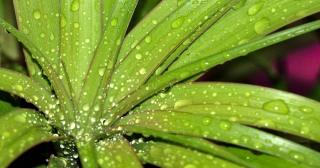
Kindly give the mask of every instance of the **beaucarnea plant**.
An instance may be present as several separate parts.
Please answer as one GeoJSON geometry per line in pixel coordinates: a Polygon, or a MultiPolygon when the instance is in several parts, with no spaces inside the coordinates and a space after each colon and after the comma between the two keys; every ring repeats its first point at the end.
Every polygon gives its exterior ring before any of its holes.
{"type": "Polygon", "coordinates": [[[105,167],[142,167],[146,163],[162,167],[182,167],[186,168],[205,167],[247,167],[251,168],[288,167],[306,168],[320,167],[320,153],[313,149],[272,133],[268,130],[290,134],[320,143],[320,103],[303,97],[271,89],[239,84],[192,82],[212,67],[230,60],[260,49],[320,28],[320,21],[316,21],[274,33],[274,31],[294,21],[320,11],[320,0],[163,0],[128,33],[127,30],[138,0],[14,0],[19,31],[1,18],[0,26],[17,38],[25,47],[25,55],[29,77],[6,69],[0,69],[0,89],[21,97],[35,105],[35,109],[16,108],[9,112],[2,113],[0,119],[0,167],[5,167],[30,148],[40,143],[51,141],[55,144],[56,153],[49,158],[48,167],[82,167],[86,168],[105,167]]]}

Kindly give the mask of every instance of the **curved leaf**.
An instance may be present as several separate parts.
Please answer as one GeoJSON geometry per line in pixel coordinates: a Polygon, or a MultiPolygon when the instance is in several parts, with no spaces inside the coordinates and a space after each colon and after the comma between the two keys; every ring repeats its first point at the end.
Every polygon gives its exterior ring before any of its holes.
{"type": "Polygon", "coordinates": [[[167,92],[161,93],[145,102],[136,111],[165,110],[172,110],[193,113],[193,114],[209,116],[249,125],[273,129],[293,134],[314,140],[320,142],[320,103],[300,96],[272,89],[248,85],[224,83],[191,83],[189,84],[177,85],[167,92]]]}
{"type": "Polygon", "coordinates": [[[69,120],[74,119],[75,115],[71,112],[75,111],[73,109],[73,102],[71,101],[69,82],[66,76],[65,71],[61,71],[60,73],[56,72],[57,68],[62,68],[63,70],[63,66],[61,63],[60,65],[55,67],[53,66],[54,64],[51,60],[44,56],[44,54],[34,45],[26,35],[21,32],[20,32],[1,18],[0,19],[0,26],[4,28],[9,32],[13,34],[18,40],[19,41],[23,43],[26,48],[30,51],[32,58],[34,58],[40,65],[43,69],[43,70],[48,77],[57,95],[58,99],[62,102],[64,103],[59,104],[62,106],[64,114],[66,115],[67,120],[69,120]]]}
{"type": "Polygon", "coordinates": [[[245,55],[249,53],[270,45],[280,42],[285,40],[311,31],[320,28],[320,21],[315,21],[310,23],[287,30],[270,35],[261,39],[256,40],[224,52],[219,53],[215,55],[210,56],[189,64],[160,76],[155,78],[144,85],[126,99],[122,101],[113,109],[112,118],[113,120],[116,116],[120,116],[124,114],[136,105],[137,105],[143,101],[147,98],[153,95],[163,89],[178,82],[193,76],[199,74],[208,70],[212,67],[216,65],[221,64],[227,61],[237,57],[245,55]]]}
{"type": "Polygon", "coordinates": [[[95,148],[95,144],[94,142],[89,140],[90,141],[81,141],[77,142],[77,148],[80,155],[81,164],[83,168],[97,168],[99,167],[97,162],[97,158],[95,148]]]}
{"type": "Polygon", "coordinates": [[[43,142],[47,142],[49,141],[56,140],[58,137],[53,136],[50,132],[50,128],[47,123],[42,117],[31,110],[23,109],[18,109],[0,117],[0,167],[6,167],[15,159],[27,150],[34,146],[43,142]]]}
{"type": "MultiPolygon", "coordinates": [[[[120,1],[118,0],[104,8],[108,8],[109,15],[107,16],[108,20],[101,40],[95,52],[94,56],[84,80],[84,85],[81,91],[81,95],[79,98],[78,104],[80,107],[80,111],[89,111],[93,109],[90,115],[93,118],[98,122],[101,115],[102,103],[105,99],[106,93],[110,78],[112,74],[114,65],[116,62],[119,49],[128,26],[132,15],[137,3],[137,0],[125,1],[120,1]]],[[[83,126],[89,127],[98,123],[89,121],[87,116],[87,112],[81,113],[79,114],[84,114],[84,116],[80,115],[79,120],[83,126]]],[[[88,130],[92,132],[97,130],[88,130]]]]}
{"type": "Polygon", "coordinates": [[[162,22],[149,32],[145,33],[146,35],[143,40],[138,42],[137,47],[132,49],[128,54],[128,55],[116,68],[111,81],[109,94],[108,98],[111,105],[120,100],[143,84],[153,73],[160,64],[180,45],[202,25],[209,21],[212,16],[214,21],[220,18],[221,14],[215,15],[221,11],[225,11],[229,9],[234,0],[218,0],[214,1],[206,1],[206,3],[195,3],[192,1],[188,1],[171,14],[162,22]]]}
{"type": "MultiPolygon", "coordinates": [[[[30,1],[20,0],[14,0],[14,6],[16,17],[17,23],[19,28],[32,42],[34,44],[39,47],[40,52],[45,53],[44,56],[53,63],[53,66],[59,66],[59,52],[60,48],[59,45],[60,39],[60,35],[59,16],[57,15],[59,12],[59,4],[53,1],[34,0],[30,1]]],[[[47,89],[47,90],[51,90],[49,84],[46,79],[44,79],[43,73],[41,69],[37,63],[31,57],[28,52],[24,52],[27,65],[29,73],[32,78],[38,82],[42,83],[47,89]]],[[[61,71],[63,69],[57,69],[57,72],[61,71]]]]}
{"type": "Polygon", "coordinates": [[[201,116],[188,113],[168,111],[156,111],[152,112],[144,112],[132,114],[121,119],[116,125],[122,127],[139,126],[166,132],[169,133],[174,133],[192,136],[202,137],[214,140],[225,142],[259,151],[285,159],[295,161],[295,162],[312,166],[320,166],[318,159],[320,157],[320,153],[303,146],[284,139],[259,130],[224,120],[220,120],[210,117],[201,116]]]}
{"type": "Polygon", "coordinates": [[[138,159],[131,146],[123,137],[113,137],[115,138],[105,140],[98,142],[96,149],[97,151],[97,159],[100,167],[103,168],[142,168],[142,167],[138,159]]]}
{"type": "Polygon", "coordinates": [[[219,22],[215,24],[194,43],[190,46],[188,50],[182,54],[176,62],[170,67],[169,71],[173,70],[194,61],[204,58],[208,55],[212,55],[221,52],[262,37],[267,34],[281,27],[304,17],[320,11],[320,0],[305,0],[301,1],[293,0],[262,0],[247,0],[241,2],[234,10],[229,12],[226,16],[219,20],[219,22]]]}
{"type": "Polygon", "coordinates": [[[57,102],[51,93],[50,93],[43,87],[32,79],[22,74],[17,73],[12,71],[1,68],[0,69],[0,90],[2,90],[10,93],[15,94],[25,99],[36,106],[48,116],[53,119],[58,117],[56,113],[55,115],[56,110],[57,102]]]}
{"type": "Polygon", "coordinates": [[[144,161],[156,165],[160,167],[169,168],[174,168],[178,167],[191,168],[199,167],[208,168],[216,167],[233,168],[239,168],[241,167],[231,163],[212,156],[201,153],[196,151],[165,143],[157,142],[149,142],[145,143],[141,143],[134,145],[138,152],[138,156],[144,161]]]}

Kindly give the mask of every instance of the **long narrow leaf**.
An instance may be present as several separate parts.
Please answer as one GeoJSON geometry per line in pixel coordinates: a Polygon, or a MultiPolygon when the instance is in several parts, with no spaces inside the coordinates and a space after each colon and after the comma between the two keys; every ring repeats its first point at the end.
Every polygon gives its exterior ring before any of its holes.
{"type": "Polygon", "coordinates": [[[320,114],[320,103],[297,95],[271,89],[247,85],[222,83],[192,83],[188,84],[175,86],[168,93],[162,93],[142,104],[136,111],[165,110],[173,110],[187,112],[199,115],[212,116],[212,117],[224,119],[244,124],[249,125],[273,129],[293,134],[314,140],[320,142],[320,114]]]}
{"type": "Polygon", "coordinates": [[[123,127],[138,126],[149,128],[170,133],[174,133],[192,136],[202,137],[214,140],[220,141],[237,145],[262,152],[288,160],[296,161],[295,162],[312,166],[320,166],[318,159],[320,157],[320,153],[303,146],[259,130],[224,120],[219,120],[212,117],[206,117],[187,113],[168,111],[156,111],[152,112],[147,112],[135,113],[121,119],[116,125],[123,127]]]}
{"type": "Polygon", "coordinates": [[[143,84],[153,73],[156,69],[170,54],[174,52],[176,48],[192,35],[201,25],[207,22],[213,17],[217,19],[215,16],[220,10],[228,10],[227,6],[234,2],[234,0],[217,0],[215,1],[208,1],[205,3],[195,3],[192,1],[188,1],[169,16],[162,23],[157,26],[145,37],[143,41],[140,41],[136,48],[132,49],[124,61],[123,60],[115,70],[110,86],[110,90],[108,94],[108,98],[111,103],[118,101],[123,98],[143,84]]]}
{"type": "Polygon", "coordinates": [[[261,39],[259,39],[232,49],[210,56],[208,56],[202,59],[167,73],[161,76],[155,78],[139,89],[125,100],[119,103],[117,107],[113,109],[114,113],[112,117],[120,116],[147,98],[158,92],[163,89],[178,82],[198,74],[206,71],[212,67],[216,65],[221,64],[227,61],[237,57],[246,55],[250,52],[252,52],[267,46],[278,43],[285,40],[320,28],[320,21],[315,21],[310,23],[287,30],[270,35],[261,39]]]}
{"type": "Polygon", "coordinates": [[[188,168],[200,167],[207,168],[217,167],[234,168],[239,168],[241,167],[231,163],[214,157],[210,155],[208,155],[195,151],[177,146],[159,142],[150,142],[146,143],[141,143],[134,146],[138,149],[140,158],[144,161],[160,167],[169,168],[183,167],[188,168]]]}

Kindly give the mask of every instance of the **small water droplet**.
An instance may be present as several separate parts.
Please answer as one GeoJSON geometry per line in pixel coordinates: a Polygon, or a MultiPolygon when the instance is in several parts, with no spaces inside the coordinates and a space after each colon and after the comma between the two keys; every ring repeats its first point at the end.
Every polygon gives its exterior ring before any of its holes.
{"type": "Polygon", "coordinates": [[[231,126],[231,123],[228,121],[221,121],[219,125],[221,129],[226,130],[230,130],[231,126]]]}
{"type": "Polygon", "coordinates": [[[74,28],[79,28],[80,26],[80,24],[76,22],[76,23],[73,24],[74,28]]]}
{"type": "Polygon", "coordinates": [[[185,168],[196,168],[198,167],[192,164],[188,164],[183,167],[185,168]]]}
{"type": "Polygon", "coordinates": [[[148,35],[145,39],[145,40],[146,43],[150,43],[151,41],[151,37],[149,36],[148,35]]]}
{"type": "Polygon", "coordinates": [[[139,71],[139,72],[141,75],[146,74],[146,69],[145,68],[141,68],[139,71]]]}
{"type": "Polygon", "coordinates": [[[314,110],[310,107],[306,106],[302,106],[298,109],[302,112],[307,113],[312,113],[313,111],[314,110]]]}
{"type": "Polygon", "coordinates": [[[290,154],[289,154],[291,158],[300,162],[303,162],[305,158],[304,157],[301,153],[295,152],[290,152],[290,154]]]}
{"type": "Polygon", "coordinates": [[[112,19],[111,24],[111,26],[116,26],[118,22],[118,20],[116,19],[112,19]]]}
{"type": "Polygon", "coordinates": [[[137,58],[139,61],[142,57],[142,54],[138,53],[135,55],[136,60],[137,58]]]}
{"type": "Polygon", "coordinates": [[[208,126],[211,122],[211,118],[207,117],[205,118],[204,118],[202,122],[204,124],[202,125],[208,126]]]}
{"type": "Polygon", "coordinates": [[[15,85],[14,88],[18,91],[23,91],[23,87],[20,85],[15,85]]]}
{"type": "Polygon", "coordinates": [[[99,76],[103,76],[104,74],[105,69],[104,68],[100,68],[98,71],[99,76]]]}
{"type": "Polygon", "coordinates": [[[289,109],[287,105],[283,100],[278,99],[276,100],[272,100],[267,102],[263,104],[263,109],[270,112],[282,114],[287,114],[289,113],[289,109]]]}
{"type": "Polygon", "coordinates": [[[184,23],[185,17],[182,16],[176,19],[176,20],[172,22],[171,27],[174,29],[178,28],[184,23]]]}
{"type": "Polygon", "coordinates": [[[248,10],[247,14],[251,16],[256,14],[263,8],[264,2],[259,2],[261,3],[257,3],[250,7],[248,10]]]}
{"type": "Polygon", "coordinates": [[[36,19],[40,19],[41,18],[41,14],[40,10],[35,10],[33,13],[34,18],[36,19]]]}
{"type": "Polygon", "coordinates": [[[90,108],[91,107],[87,104],[86,103],[83,107],[84,112],[85,111],[88,111],[90,108]]]}
{"type": "Polygon", "coordinates": [[[75,12],[79,10],[80,5],[79,0],[73,0],[71,4],[71,11],[75,12]]]}
{"type": "Polygon", "coordinates": [[[265,18],[262,18],[262,19],[255,23],[254,28],[255,32],[258,34],[265,34],[268,30],[270,26],[270,22],[269,19],[265,18]]]}
{"type": "Polygon", "coordinates": [[[247,0],[240,0],[237,4],[232,7],[234,10],[235,10],[239,9],[245,5],[247,0]]]}

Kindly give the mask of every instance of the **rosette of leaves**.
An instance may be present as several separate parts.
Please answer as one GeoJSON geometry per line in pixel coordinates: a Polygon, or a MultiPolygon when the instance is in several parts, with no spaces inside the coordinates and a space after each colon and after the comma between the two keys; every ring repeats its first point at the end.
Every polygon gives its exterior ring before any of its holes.
{"type": "Polygon", "coordinates": [[[128,31],[129,24],[139,0],[14,0],[18,30],[1,18],[0,25],[22,43],[27,52],[25,55],[29,76],[5,69],[0,69],[0,89],[23,98],[37,108],[31,109],[18,108],[0,116],[0,167],[5,167],[30,148],[40,143],[50,141],[56,144],[56,153],[49,158],[48,167],[141,167],[152,164],[161,167],[247,167],[251,168],[284,167],[320,167],[320,153],[306,145],[297,143],[296,138],[280,135],[288,134],[315,142],[320,142],[320,103],[297,95],[266,88],[241,84],[206,82],[193,82],[200,76],[214,66],[263,48],[320,28],[320,21],[315,21],[295,27],[275,32],[280,28],[292,22],[320,11],[320,0],[163,0],[146,15],[132,30],[128,31]]]}

